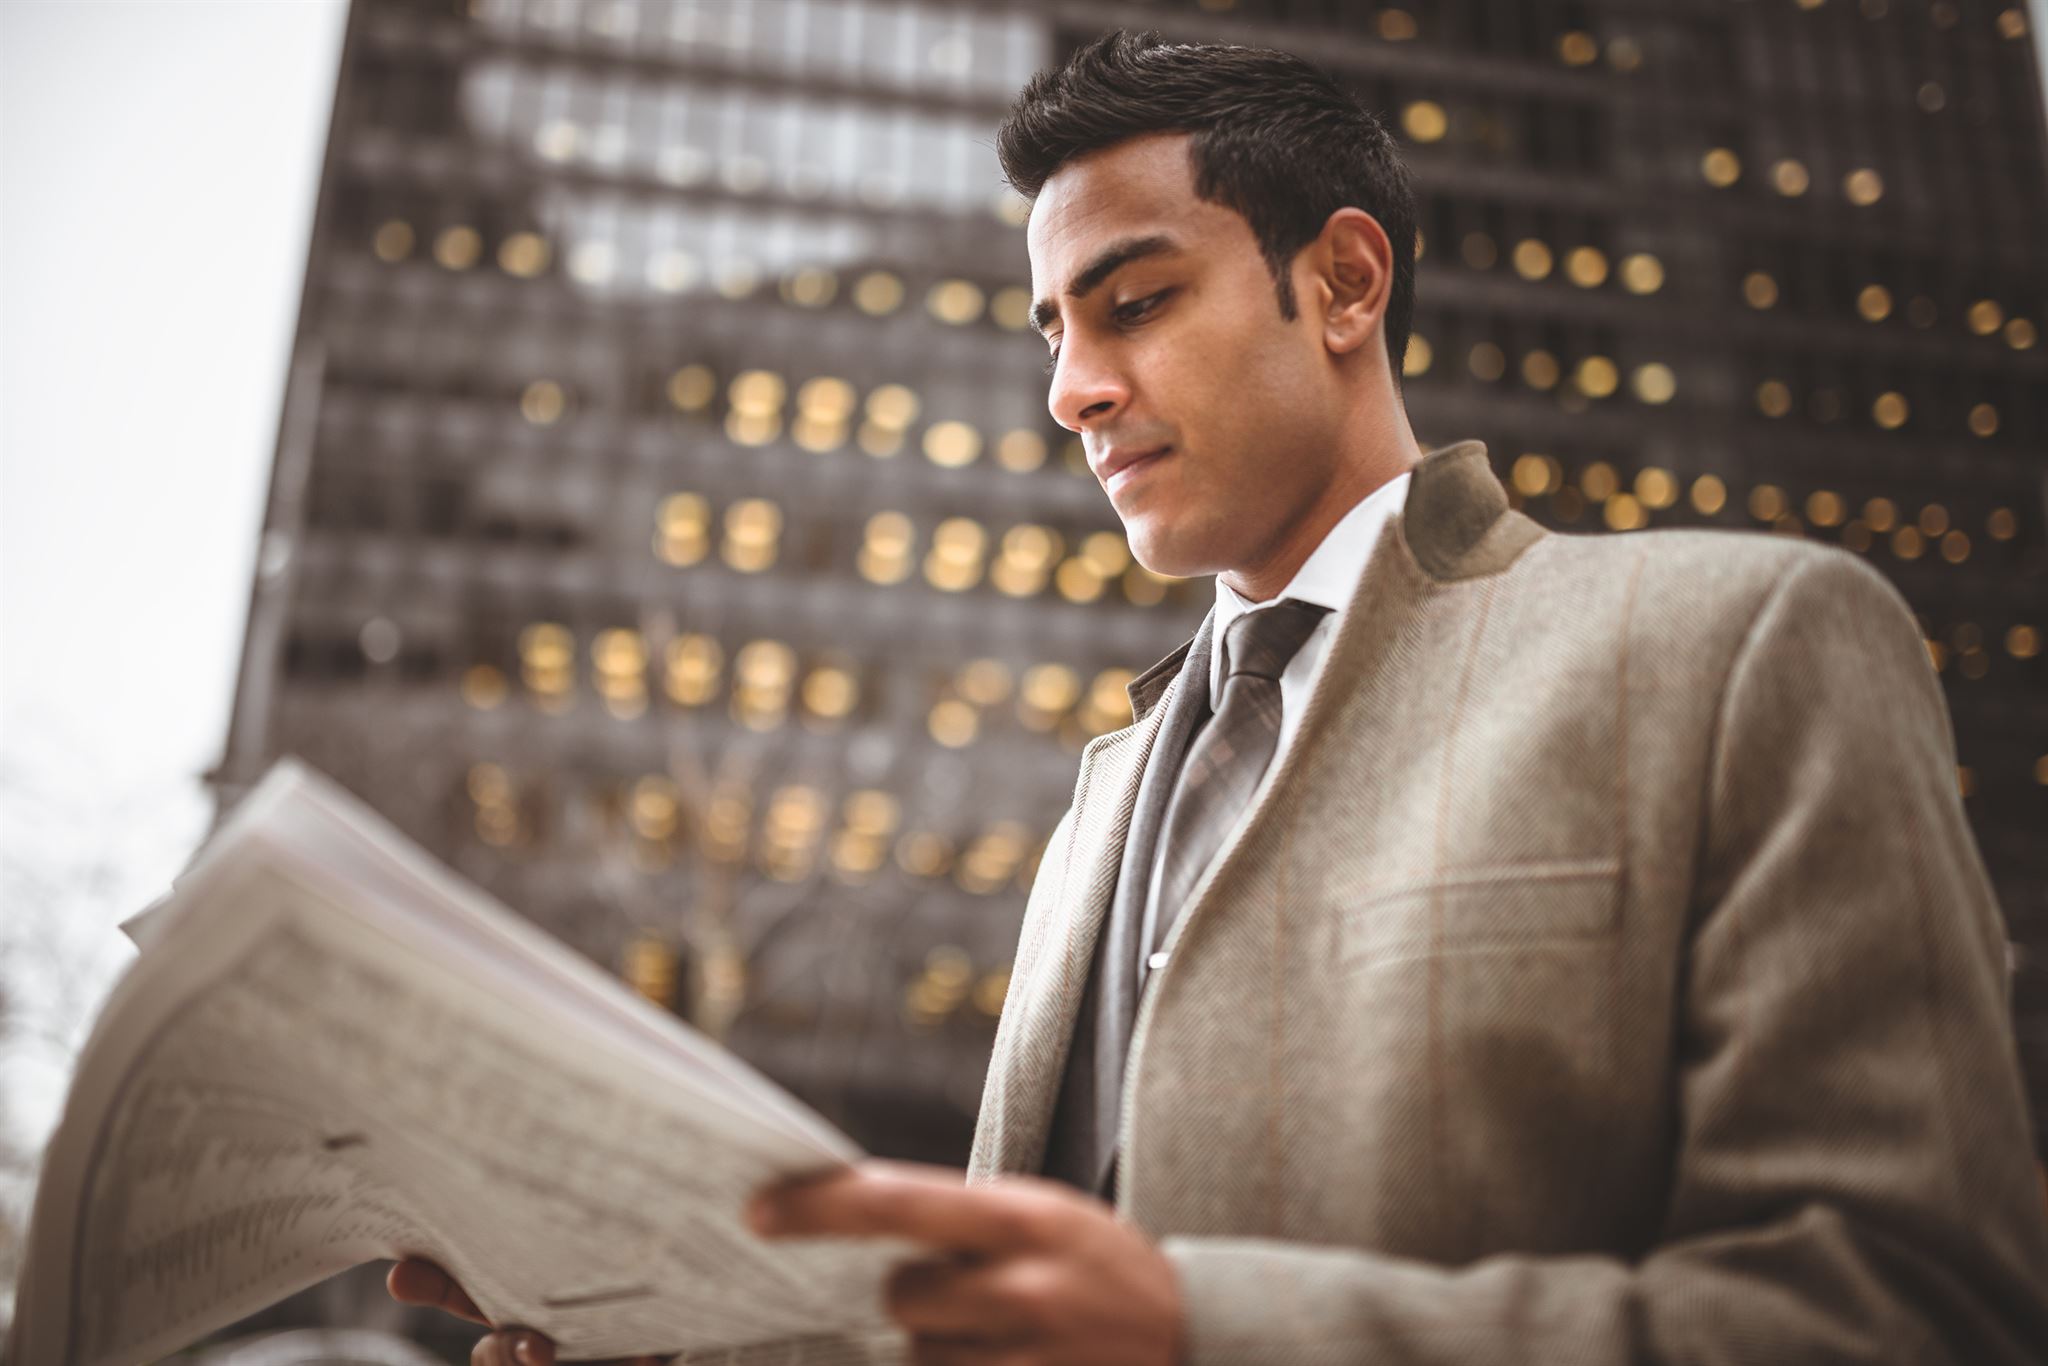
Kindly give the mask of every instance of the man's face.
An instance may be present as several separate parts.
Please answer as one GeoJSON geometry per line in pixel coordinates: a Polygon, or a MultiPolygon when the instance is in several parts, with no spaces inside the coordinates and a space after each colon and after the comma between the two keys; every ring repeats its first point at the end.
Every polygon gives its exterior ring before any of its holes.
{"type": "Polygon", "coordinates": [[[1262,562],[1330,484],[1342,398],[1323,338],[1315,278],[1298,261],[1294,276],[1297,318],[1281,318],[1274,281],[1248,223],[1232,209],[1197,198],[1184,134],[1141,137],[1068,163],[1046,182],[1034,205],[1027,231],[1037,322],[1054,356],[1049,408],[1061,426],[1081,434],[1090,464],[1121,518],[1136,558],[1153,571],[1178,576],[1246,569],[1262,562]]]}

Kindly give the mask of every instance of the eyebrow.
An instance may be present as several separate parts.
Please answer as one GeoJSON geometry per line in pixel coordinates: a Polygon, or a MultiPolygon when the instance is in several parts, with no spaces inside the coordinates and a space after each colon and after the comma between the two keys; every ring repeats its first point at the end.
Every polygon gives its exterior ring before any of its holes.
{"type": "MultiPolygon", "coordinates": [[[[1179,243],[1164,233],[1122,239],[1107,246],[1081,271],[1067,290],[1068,297],[1077,300],[1084,298],[1124,266],[1136,260],[1179,249],[1179,243]]],[[[1032,327],[1042,335],[1058,313],[1055,303],[1048,298],[1033,303],[1030,320],[1032,327]]]]}

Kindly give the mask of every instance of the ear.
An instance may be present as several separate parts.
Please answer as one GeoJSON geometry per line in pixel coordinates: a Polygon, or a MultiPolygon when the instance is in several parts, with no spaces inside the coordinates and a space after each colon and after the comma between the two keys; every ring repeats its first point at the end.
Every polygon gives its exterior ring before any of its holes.
{"type": "Polygon", "coordinates": [[[1359,350],[1380,333],[1393,282],[1392,249],[1384,229],[1372,215],[1354,206],[1335,210],[1316,239],[1304,250],[1313,274],[1312,288],[1305,298],[1321,304],[1318,318],[1326,347],[1335,355],[1359,350]]]}

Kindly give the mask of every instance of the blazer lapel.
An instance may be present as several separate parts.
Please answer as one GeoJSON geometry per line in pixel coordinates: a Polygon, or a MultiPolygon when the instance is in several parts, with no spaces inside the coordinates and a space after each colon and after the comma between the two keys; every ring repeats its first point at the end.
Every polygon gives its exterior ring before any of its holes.
{"type": "Polygon", "coordinates": [[[977,1173],[1038,1172],[1096,948],[1115,890],[1142,778],[1164,723],[1174,710],[1181,667],[1192,648],[1211,628],[1206,618],[1194,638],[1130,684],[1134,724],[1094,740],[1083,752],[1061,869],[1041,867],[1038,878],[1058,877],[1057,891],[1027,918],[1013,970],[1004,1020],[992,1056],[977,1140],[977,1173]]]}

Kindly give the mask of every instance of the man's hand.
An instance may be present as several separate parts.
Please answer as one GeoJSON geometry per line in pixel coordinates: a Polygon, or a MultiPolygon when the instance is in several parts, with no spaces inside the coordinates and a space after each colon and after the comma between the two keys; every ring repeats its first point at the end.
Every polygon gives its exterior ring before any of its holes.
{"type": "Polygon", "coordinates": [[[1012,1177],[989,1187],[967,1188],[957,1171],[875,1161],[833,1175],[766,1191],[749,1204],[749,1220],[764,1237],[840,1236],[897,1237],[925,1244],[943,1255],[903,1265],[892,1277],[887,1290],[887,1310],[912,1336],[918,1366],[978,1363],[1131,1366],[1175,1366],[1182,1356],[1182,1312],[1177,1275],[1160,1250],[1105,1205],[1056,1182],[1012,1177]]]}
{"type": "MultiPolygon", "coordinates": [[[[387,1276],[387,1289],[393,1297],[403,1303],[433,1307],[475,1323],[490,1326],[473,1301],[447,1273],[433,1263],[418,1258],[399,1261],[387,1276]]],[[[495,1330],[479,1340],[472,1352],[471,1366],[554,1366],[556,1359],[554,1345],[546,1336],[529,1330],[495,1330]]],[[[658,1366],[659,1358],[639,1356],[619,1366],[658,1366]]]]}

